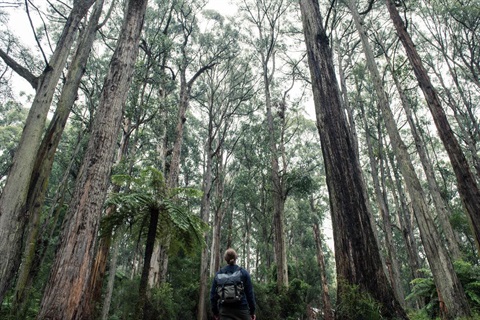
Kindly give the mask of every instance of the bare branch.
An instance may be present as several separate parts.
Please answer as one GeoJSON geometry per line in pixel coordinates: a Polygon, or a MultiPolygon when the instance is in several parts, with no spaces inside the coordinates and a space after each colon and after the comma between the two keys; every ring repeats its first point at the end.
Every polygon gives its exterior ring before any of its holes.
{"type": "Polygon", "coordinates": [[[33,32],[35,39],[40,50],[44,59],[46,66],[48,66],[48,61],[44,52],[34,28],[32,20],[30,15],[29,6],[29,1],[27,0],[25,0],[25,6],[27,15],[33,32]]]}
{"type": "Polygon", "coordinates": [[[116,0],[113,0],[110,7],[109,8],[107,12],[103,21],[98,24],[97,29],[98,30],[102,28],[106,23],[109,19],[114,8],[116,4],[116,0]]]}
{"type": "Polygon", "coordinates": [[[332,1],[328,10],[325,21],[325,29],[328,25],[328,22],[332,11],[335,5],[336,0],[332,0],[332,1]]]}
{"type": "Polygon", "coordinates": [[[364,15],[371,11],[372,8],[375,1],[376,0],[370,0],[369,4],[367,8],[367,9],[362,12],[358,13],[361,15],[364,15]]]}
{"type": "Polygon", "coordinates": [[[214,67],[217,63],[213,63],[209,64],[200,68],[188,82],[188,87],[190,88],[194,82],[201,74],[207,70],[208,70],[214,67]]]}
{"type": "Polygon", "coordinates": [[[29,70],[19,64],[0,48],[0,58],[2,58],[6,65],[10,67],[13,70],[19,75],[29,82],[34,89],[36,89],[38,84],[38,77],[34,76],[29,70]]]}

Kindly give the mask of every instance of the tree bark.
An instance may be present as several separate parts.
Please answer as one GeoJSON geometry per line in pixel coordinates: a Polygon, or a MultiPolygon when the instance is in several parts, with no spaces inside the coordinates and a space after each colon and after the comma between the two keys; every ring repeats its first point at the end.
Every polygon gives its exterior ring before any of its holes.
{"type": "Polygon", "coordinates": [[[150,211],[149,227],[148,229],[146,243],[145,247],[144,260],[139,287],[139,298],[137,306],[136,319],[140,320],[144,319],[145,311],[147,300],[148,281],[151,263],[151,260],[154,248],[160,211],[159,208],[151,208],[150,211]]]}
{"type": "Polygon", "coordinates": [[[114,238],[114,245],[113,253],[111,258],[109,272],[107,288],[102,309],[102,313],[101,320],[107,320],[110,308],[113,293],[116,271],[118,254],[119,252],[119,239],[115,240],[114,238]]]}
{"type": "Polygon", "coordinates": [[[63,70],[81,20],[95,0],[76,0],[67,20],[55,50],[49,62],[38,81],[34,100],[30,109],[22,135],[14,156],[12,165],[4,188],[0,197],[0,257],[0,301],[2,301],[6,292],[10,287],[21,260],[24,233],[29,217],[25,209],[31,177],[44,128],[46,119],[57,83],[63,70]]]}
{"type": "Polygon", "coordinates": [[[432,217],[425,199],[426,197],[420,182],[417,176],[409,155],[407,147],[401,137],[398,129],[385,92],[379,72],[374,59],[374,54],[362,25],[360,19],[355,3],[352,0],[349,5],[355,25],[357,29],[361,39],[366,59],[366,63],[372,77],[374,87],[379,103],[383,118],[393,149],[398,161],[414,210],[415,216],[420,232],[420,234],[436,285],[451,315],[456,317],[469,316],[470,312],[467,300],[461,284],[454,270],[450,257],[445,249],[432,217]]]}
{"type": "Polygon", "coordinates": [[[220,242],[222,222],[226,211],[229,205],[229,199],[224,199],[225,179],[225,174],[224,170],[225,166],[223,162],[223,149],[220,149],[217,164],[217,171],[216,185],[217,205],[214,211],[213,222],[212,238],[211,251],[210,272],[210,276],[213,277],[216,271],[220,269],[221,254],[220,249],[220,242]]]}
{"type": "MultiPolygon", "coordinates": [[[[94,315],[94,318],[98,318],[99,312],[100,310],[94,307],[101,302],[102,294],[103,282],[109,255],[113,234],[109,233],[100,238],[96,251],[92,271],[90,285],[85,293],[91,297],[87,312],[85,313],[94,315]]],[[[131,121],[129,118],[124,125],[124,129],[123,132],[115,160],[115,164],[119,164],[126,156],[131,135],[131,121]]],[[[115,212],[117,208],[113,205],[105,209],[105,218],[115,212]]],[[[114,185],[110,191],[111,195],[120,191],[120,186],[114,185]]],[[[137,139],[133,139],[135,140],[134,146],[137,139]]]]}
{"type": "MultiPolygon", "coordinates": [[[[313,229],[317,252],[317,261],[319,268],[321,278],[323,310],[324,320],[334,320],[334,314],[329,293],[327,277],[326,276],[326,271],[325,260],[323,252],[322,241],[320,229],[317,223],[313,223],[313,229]]],[[[314,212],[313,203],[313,199],[311,199],[310,204],[312,212],[314,212]]]]}
{"type": "Polygon", "coordinates": [[[59,101],[53,117],[51,121],[37,153],[26,202],[26,213],[30,220],[25,252],[23,261],[20,269],[16,287],[14,302],[14,310],[21,310],[16,305],[22,303],[26,298],[25,293],[27,279],[31,271],[40,225],[39,223],[46,195],[49,178],[53,164],[55,154],[71,109],[77,97],[78,88],[85,69],[90,51],[94,41],[99,19],[101,15],[103,6],[103,0],[98,0],[95,5],[87,27],[82,33],[77,49],[67,74],[66,81],[61,93],[59,101]]]}
{"type": "MultiPolygon", "coordinates": [[[[363,106],[360,106],[364,123],[367,148],[369,157],[371,172],[375,193],[375,197],[383,224],[383,229],[385,237],[385,242],[387,254],[387,267],[390,280],[398,301],[405,307],[405,297],[401,280],[400,270],[398,264],[396,249],[393,240],[393,233],[390,218],[390,211],[388,207],[385,195],[382,190],[379,178],[381,172],[378,167],[376,158],[374,154],[372,141],[371,137],[371,133],[363,106]]],[[[383,145],[377,149],[381,155],[383,151],[383,145]]],[[[383,164],[383,158],[379,159],[383,164]]]]}
{"type": "Polygon", "coordinates": [[[90,285],[93,260],[100,217],[108,186],[108,182],[116,143],[122,117],[123,107],[131,80],[138,49],[138,44],[143,23],[147,0],[129,0],[127,6],[123,23],[115,51],[112,57],[109,70],[105,80],[98,108],[95,117],[93,129],[69,208],[69,212],[62,236],[63,241],[60,246],[50,273],[50,278],[42,299],[38,319],[90,319],[92,315],[84,313],[92,297],[84,294],[86,288],[90,285]]]}
{"type": "Polygon", "coordinates": [[[412,66],[419,85],[423,92],[428,106],[432,115],[440,137],[449,156],[457,181],[458,191],[468,215],[476,242],[478,252],[480,252],[480,192],[474,176],[471,171],[466,158],[451,128],[445,113],[441,105],[440,101],[431,81],[404,23],[395,5],[394,1],[388,0],[386,2],[392,20],[398,35],[404,47],[409,60],[412,66]]]}
{"type": "Polygon", "coordinates": [[[385,55],[390,68],[392,71],[392,75],[404,109],[406,114],[408,123],[415,142],[416,149],[420,158],[427,179],[430,194],[437,212],[438,219],[445,236],[445,241],[451,257],[453,260],[457,260],[461,258],[461,252],[454,232],[449,219],[447,205],[440,193],[437,181],[435,180],[434,170],[419,132],[413,118],[413,114],[407,98],[398,78],[395,74],[393,63],[385,51],[385,55]]]}
{"type": "MultiPolygon", "coordinates": [[[[208,131],[208,137],[205,146],[205,151],[206,161],[202,189],[203,193],[200,211],[201,218],[207,225],[210,218],[210,213],[212,190],[212,176],[213,156],[214,158],[213,149],[214,137],[213,118],[212,107],[213,101],[209,101],[209,108],[208,131]]],[[[207,318],[207,314],[205,304],[205,297],[207,292],[208,264],[209,259],[207,245],[202,250],[201,254],[200,269],[200,279],[199,298],[197,310],[197,320],[204,320],[207,318]]],[[[204,237],[207,244],[207,233],[205,232],[204,237]]]]}
{"type": "Polygon", "coordinates": [[[398,302],[383,270],[378,247],[373,233],[364,186],[352,138],[347,127],[347,122],[340,102],[338,85],[333,66],[333,59],[328,38],[324,29],[318,2],[314,0],[300,0],[300,6],[312,83],[318,129],[321,141],[327,181],[334,234],[337,277],[339,281],[338,296],[337,302],[342,303],[345,290],[345,284],[359,286],[360,290],[367,292],[380,303],[382,315],[387,318],[407,319],[407,315],[398,302]]]}

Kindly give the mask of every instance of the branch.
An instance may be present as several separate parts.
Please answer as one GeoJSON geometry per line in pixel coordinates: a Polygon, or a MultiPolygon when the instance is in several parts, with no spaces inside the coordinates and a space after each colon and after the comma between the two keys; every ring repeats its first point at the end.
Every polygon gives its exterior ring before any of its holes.
{"type": "MultiPolygon", "coordinates": [[[[41,45],[35,30],[30,14],[29,7],[28,5],[29,1],[25,0],[25,5],[26,11],[31,27],[36,41],[39,48],[41,52],[47,67],[49,66],[47,57],[46,56],[41,45]]],[[[37,10],[39,9],[37,8],[36,8],[37,10]]]]}
{"type": "Polygon", "coordinates": [[[104,26],[111,16],[112,10],[113,12],[114,7],[116,4],[116,0],[113,0],[110,7],[109,8],[105,16],[104,20],[97,25],[97,30],[99,30],[104,26]]]}
{"type": "Polygon", "coordinates": [[[34,89],[36,89],[38,84],[38,77],[34,76],[28,69],[19,64],[6,53],[1,49],[0,50],[0,56],[6,64],[8,66],[13,70],[19,75],[29,82],[34,89]]]}
{"type": "Polygon", "coordinates": [[[332,0],[332,1],[329,8],[327,12],[325,24],[325,30],[328,25],[328,22],[333,9],[335,5],[335,0],[332,0]]]}
{"type": "Polygon", "coordinates": [[[190,88],[194,82],[201,74],[207,70],[208,70],[214,67],[217,63],[212,63],[205,66],[204,66],[197,71],[192,78],[188,81],[187,86],[190,88]]]}
{"type": "Polygon", "coordinates": [[[364,15],[371,11],[372,8],[375,1],[376,0],[370,0],[369,4],[366,10],[364,11],[359,13],[360,15],[364,15]]]}

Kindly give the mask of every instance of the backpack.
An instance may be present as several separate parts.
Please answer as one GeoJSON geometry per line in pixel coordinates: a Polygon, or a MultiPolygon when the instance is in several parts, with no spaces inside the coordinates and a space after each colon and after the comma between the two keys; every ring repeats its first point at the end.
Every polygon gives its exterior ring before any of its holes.
{"type": "Polygon", "coordinates": [[[239,267],[236,271],[232,273],[228,273],[225,269],[221,269],[216,275],[215,277],[217,285],[216,289],[217,295],[221,304],[226,304],[237,303],[241,301],[243,297],[244,293],[244,288],[242,278],[242,268],[239,267]]]}

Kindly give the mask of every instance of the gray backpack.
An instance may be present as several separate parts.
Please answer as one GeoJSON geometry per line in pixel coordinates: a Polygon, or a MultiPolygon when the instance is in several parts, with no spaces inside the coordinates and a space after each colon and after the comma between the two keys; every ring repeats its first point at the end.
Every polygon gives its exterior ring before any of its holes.
{"type": "Polygon", "coordinates": [[[244,293],[244,288],[242,280],[242,275],[241,268],[238,268],[235,272],[229,273],[224,269],[220,270],[215,277],[217,285],[216,291],[219,298],[219,302],[222,304],[238,303],[242,300],[244,293]]]}

